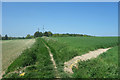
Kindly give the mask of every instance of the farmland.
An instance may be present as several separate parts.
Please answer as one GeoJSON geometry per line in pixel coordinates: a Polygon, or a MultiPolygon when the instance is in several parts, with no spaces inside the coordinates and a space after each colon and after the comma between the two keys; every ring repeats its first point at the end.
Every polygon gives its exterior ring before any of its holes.
{"type": "Polygon", "coordinates": [[[62,78],[68,78],[66,77],[73,78],[91,78],[89,77],[95,78],[99,78],[97,77],[104,78],[109,78],[107,77],[116,78],[118,74],[117,65],[119,64],[117,63],[118,59],[117,55],[118,51],[118,38],[116,37],[45,37],[43,38],[37,38],[36,41],[32,47],[23,51],[23,52],[8,68],[6,72],[3,77],[5,78],[9,77],[16,78],[56,78],[56,74],[60,74],[58,75],[62,78]],[[64,72],[64,62],[68,61],[74,57],[76,56],[80,56],[94,50],[101,48],[110,48],[108,47],[112,47],[111,49],[97,57],[97,58],[85,61],[80,61],[77,70],[74,66],[73,69],[74,73],[72,74],[71,74],[64,72]],[[49,47],[53,55],[54,60],[55,60],[58,72],[58,73],[55,72],[52,61],[50,59],[49,52],[45,46],[44,43],[49,47]],[[18,72],[23,72],[26,74],[23,76],[18,75],[21,74],[18,72]],[[114,66],[114,70],[113,68],[114,66]]]}
{"type": "MultiPolygon", "coordinates": [[[[116,64],[117,62],[117,51],[118,51],[116,47],[118,43],[118,38],[116,37],[55,37],[57,38],[52,38],[46,39],[47,42],[49,46],[49,48],[50,46],[54,54],[53,53],[54,57],[55,61],[56,59],[56,63],[58,67],[58,69],[62,77],[65,77],[63,73],[64,73],[63,68],[64,62],[65,62],[71,59],[76,56],[79,56],[88,52],[91,51],[101,48],[115,47],[115,50],[114,48],[110,50],[113,50],[109,52],[111,53],[108,52],[109,54],[106,53],[106,55],[107,59],[105,59],[103,60],[107,60],[109,59],[112,65],[113,62],[114,65],[118,65],[116,64]],[[113,60],[116,56],[115,62],[116,62],[115,64],[111,58],[113,57],[113,60]],[[113,56],[109,56],[110,55],[115,55],[113,56]],[[108,54],[108,57],[107,56],[108,54]]],[[[77,71],[77,69],[75,73],[77,74],[81,73],[81,71],[84,72],[83,70],[79,71],[78,73],[77,71]]],[[[93,77],[91,76],[87,76],[87,75],[91,75],[89,74],[85,74],[88,78],[89,77],[93,77]]],[[[114,74],[112,75],[111,73],[111,78],[114,75],[116,74],[114,74]]],[[[80,76],[73,76],[77,78],[78,77],[80,76]]],[[[95,62],[92,65],[97,64],[95,62]]],[[[74,77],[70,75],[69,77],[74,77]]],[[[100,75],[102,74],[98,74],[96,75],[100,75]]],[[[97,60],[98,62],[99,63],[99,60],[97,60]]],[[[89,68],[91,65],[88,66],[89,68]]],[[[89,69],[85,69],[88,70],[89,72],[89,69]]],[[[105,77],[104,76],[101,76],[101,77],[105,77]]],[[[99,64],[97,65],[101,66],[99,64]]],[[[96,66],[97,68],[99,67],[97,66],[96,66]]],[[[106,77],[107,77],[109,76],[105,76],[106,77]]],[[[104,56],[102,57],[104,58],[104,56]]],[[[82,67],[84,67],[83,65],[82,67]]],[[[99,72],[101,72],[100,70],[99,72]]],[[[109,72],[108,74],[110,74],[109,72]]],[[[84,65],[84,62],[83,63],[84,65]]]]}
{"type": "Polygon", "coordinates": [[[20,78],[46,78],[55,77],[55,71],[54,73],[52,62],[50,61],[50,57],[46,47],[45,46],[42,41],[42,39],[38,38],[40,39],[37,39],[33,46],[30,48],[25,50],[19,57],[19,58],[16,59],[8,68],[5,75],[4,75],[5,77],[20,78]],[[19,71],[25,72],[26,73],[25,76],[19,76],[19,73],[16,72],[20,72],[19,71]],[[9,73],[12,72],[14,73],[9,73]]]}
{"type": "Polygon", "coordinates": [[[118,46],[113,47],[111,50],[110,50],[104,53],[99,56],[98,57],[97,59],[93,59],[83,62],[79,62],[79,68],[77,69],[74,68],[74,72],[73,77],[76,78],[117,78],[118,76],[118,46]]]}
{"type": "Polygon", "coordinates": [[[4,72],[10,64],[11,63],[21,54],[23,50],[31,46],[35,41],[35,39],[25,39],[27,40],[21,39],[23,40],[3,40],[2,43],[2,64],[3,62],[2,67],[4,72]]]}
{"type": "Polygon", "coordinates": [[[72,0],[60,1],[55,2],[55,1],[33,1],[27,0],[16,2],[11,1],[7,1],[1,0],[1,7],[2,16],[1,14],[2,22],[0,32],[0,60],[2,64],[0,66],[0,79],[4,80],[8,79],[12,80],[17,79],[36,79],[40,80],[45,79],[62,79],[66,78],[67,79],[78,78],[78,80],[81,80],[81,78],[91,78],[95,79],[100,78],[106,78],[104,79],[110,78],[120,79],[119,73],[120,73],[119,61],[120,35],[118,26],[118,15],[120,4],[119,0],[108,2],[108,0],[104,1],[93,1],[89,0],[79,1],[72,0]]]}

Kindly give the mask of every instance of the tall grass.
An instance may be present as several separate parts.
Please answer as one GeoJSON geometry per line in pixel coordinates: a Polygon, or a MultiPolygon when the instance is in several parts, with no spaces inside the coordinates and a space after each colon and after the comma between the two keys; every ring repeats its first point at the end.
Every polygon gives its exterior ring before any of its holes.
{"type": "Polygon", "coordinates": [[[76,78],[118,78],[118,46],[114,47],[108,51],[100,55],[98,58],[94,59],[93,59],[86,61],[79,62],[79,66],[78,69],[74,68],[73,69],[74,72],[73,77],[76,78]]]}

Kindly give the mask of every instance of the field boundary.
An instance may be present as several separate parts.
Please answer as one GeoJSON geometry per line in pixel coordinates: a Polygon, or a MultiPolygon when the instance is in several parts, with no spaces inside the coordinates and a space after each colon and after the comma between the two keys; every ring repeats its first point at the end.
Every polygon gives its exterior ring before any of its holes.
{"type": "Polygon", "coordinates": [[[85,54],[81,56],[77,56],[68,61],[64,63],[64,71],[69,73],[73,73],[72,68],[74,65],[77,69],[78,68],[77,63],[80,61],[84,61],[88,60],[92,58],[96,58],[101,54],[109,50],[110,49],[112,48],[106,48],[104,49],[98,49],[93,51],[89,51],[91,52],[85,54]]]}

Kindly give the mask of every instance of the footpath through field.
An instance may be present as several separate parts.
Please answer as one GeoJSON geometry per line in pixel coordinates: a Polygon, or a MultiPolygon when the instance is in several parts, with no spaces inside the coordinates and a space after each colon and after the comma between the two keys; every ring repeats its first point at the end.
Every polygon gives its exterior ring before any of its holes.
{"type": "Polygon", "coordinates": [[[42,41],[48,50],[49,54],[51,58],[51,60],[53,63],[56,74],[56,78],[60,78],[60,77],[58,73],[55,61],[53,57],[53,55],[49,47],[42,41]]]}
{"type": "Polygon", "coordinates": [[[112,48],[107,48],[105,49],[98,49],[94,51],[90,51],[90,52],[85,54],[81,56],[77,56],[67,62],[64,63],[64,71],[69,73],[73,73],[72,68],[73,66],[77,67],[77,63],[80,61],[85,61],[92,58],[96,58],[96,57],[110,49],[112,48]]]}

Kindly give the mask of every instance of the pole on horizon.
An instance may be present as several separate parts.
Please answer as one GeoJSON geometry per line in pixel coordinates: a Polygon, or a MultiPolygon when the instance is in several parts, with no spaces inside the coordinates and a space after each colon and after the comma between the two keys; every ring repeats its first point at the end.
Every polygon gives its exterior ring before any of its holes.
{"type": "Polygon", "coordinates": [[[38,27],[38,31],[39,33],[39,29],[38,27]]]}
{"type": "Polygon", "coordinates": [[[43,37],[44,35],[44,24],[43,26],[43,37]]]}

